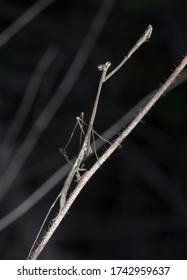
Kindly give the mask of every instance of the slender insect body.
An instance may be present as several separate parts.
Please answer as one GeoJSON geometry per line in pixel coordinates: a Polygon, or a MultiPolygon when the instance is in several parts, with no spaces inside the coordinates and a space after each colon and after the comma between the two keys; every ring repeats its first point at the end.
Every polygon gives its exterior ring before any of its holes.
{"type": "MultiPolygon", "coordinates": [[[[85,156],[89,156],[93,152],[91,146],[90,141],[91,143],[91,137],[93,129],[93,126],[97,110],[98,104],[99,99],[103,83],[105,82],[105,78],[109,67],[110,67],[111,63],[109,61],[104,64],[105,65],[101,65],[97,68],[102,72],[95,101],[90,119],[90,120],[87,131],[85,135],[83,143],[80,151],[77,158],[74,163],[70,172],[65,182],[61,192],[60,203],[60,209],[62,210],[64,207],[66,203],[68,191],[74,178],[77,173],[79,178],[79,172],[81,168],[82,163],[85,157],[85,156]]],[[[77,121],[79,122],[79,120],[77,117],[77,121]]]]}

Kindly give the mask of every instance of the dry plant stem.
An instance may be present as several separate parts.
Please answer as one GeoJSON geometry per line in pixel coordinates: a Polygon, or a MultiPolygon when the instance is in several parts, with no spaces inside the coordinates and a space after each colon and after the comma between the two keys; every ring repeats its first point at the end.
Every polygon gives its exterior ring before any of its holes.
{"type": "MultiPolygon", "coordinates": [[[[25,200],[7,214],[0,219],[0,231],[4,230],[7,227],[18,219],[25,214],[46,195],[67,175],[70,169],[70,165],[67,163],[60,168],[49,178],[35,191],[25,200]]],[[[139,102],[127,113],[115,123],[104,132],[97,138],[95,142],[97,150],[102,147],[103,143],[102,139],[103,137],[104,141],[109,140],[117,133],[122,126],[126,126],[133,118],[135,114],[138,110],[138,108],[143,107],[148,101],[153,94],[152,92],[148,95],[139,102]]],[[[184,70],[178,78],[176,82],[171,85],[169,89],[164,93],[171,91],[179,85],[186,81],[187,75],[187,70],[184,70]]],[[[73,162],[77,156],[75,158],[71,158],[70,161],[73,162]]],[[[95,131],[93,132],[98,134],[95,131]]]]}
{"type": "MultiPolygon", "coordinates": [[[[139,47],[141,45],[149,39],[151,35],[152,31],[152,27],[150,24],[143,34],[140,38],[132,48],[126,57],[120,63],[111,73],[107,75],[108,70],[111,65],[110,61],[105,63],[106,64],[100,65],[98,66],[98,70],[102,72],[97,92],[95,101],[94,103],[92,112],[88,126],[81,149],[68,175],[63,186],[62,190],[55,201],[56,202],[60,196],[60,212],[62,211],[66,204],[67,196],[67,194],[74,178],[76,174],[79,174],[79,171],[84,160],[86,156],[89,156],[92,151],[91,152],[90,143],[91,135],[93,130],[93,126],[97,110],[100,95],[104,82],[115,74],[128,59],[139,47]]],[[[43,223],[36,238],[32,247],[31,248],[28,258],[33,255],[32,254],[33,248],[38,238],[44,224],[45,223],[43,223]]],[[[46,217],[44,221],[45,222],[54,204],[53,205],[48,212],[46,217]]]]}
{"type": "Polygon", "coordinates": [[[23,28],[38,15],[46,8],[56,0],[40,0],[33,5],[24,13],[10,25],[0,34],[0,47],[2,47],[8,41],[17,33],[23,28]]]}
{"type": "MultiPolygon", "coordinates": [[[[46,195],[67,175],[70,169],[70,165],[67,163],[60,168],[49,178],[35,191],[25,200],[7,214],[0,219],[0,231],[4,230],[7,227],[14,222],[19,218],[25,214],[46,195]]],[[[148,101],[153,94],[151,93],[148,95],[139,102],[127,113],[115,123],[104,132],[99,137],[95,142],[97,149],[101,148],[103,144],[102,137],[104,141],[109,140],[116,134],[122,126],[126,126],[133,119],[135,114],[139,108],[143,107],[148,101]]],[[[181,74],[177,79],[177,81],[170,86],[165,93],[171,91],[179,85],[186,81],[187,77],[187,70],[184,70],[181,74]]],[[[70,161],[73,162],[77,156],[75,158],[71,158],[70,161]]],[[[93,132],[98,134],[95,131],[93,132]]]]}
{"type": "Polygon", "coordinates": [[[49,229],[45,235],[43,239],[31,256],[30,259],[37,259],[39,255],[59,225],[73,203],[85,185],[88,181],[99,168],[110,156],[119,146],[122,142],[149,111],[155,104],[158,100],[166,91],[169,87],[174,81],[187,64],[187,57],[186,55],[179,65],[170,76],[166,81],[158,90],[146,105],[140,111],[130,124],[125,128],[111,145],[107,150],[91,168],[83,174],[79,182],[72,193],[66,202],[64,207],[60,209],[56,217],[53,221],[49,229]]]}

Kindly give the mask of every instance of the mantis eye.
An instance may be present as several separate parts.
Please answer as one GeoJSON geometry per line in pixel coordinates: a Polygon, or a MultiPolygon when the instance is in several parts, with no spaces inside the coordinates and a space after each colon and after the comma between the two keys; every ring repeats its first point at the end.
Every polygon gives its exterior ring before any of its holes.
{"type": "Polygon", "coordinates": [[[104,65],[102,64],[101,63],[98,67],[99,72],[100,71],[104,71],[103,70],[104,65]]]}

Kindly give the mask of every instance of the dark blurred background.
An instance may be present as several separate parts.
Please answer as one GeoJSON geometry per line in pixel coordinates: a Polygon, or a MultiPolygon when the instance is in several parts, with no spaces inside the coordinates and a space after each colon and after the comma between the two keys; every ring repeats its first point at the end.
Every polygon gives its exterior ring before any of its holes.
{"type": "MultiPolygon", "coordinates": [[[[135,0],[95,1],[56,0],[0,47],[0,167],[0,210],[0,259],[25,259],[47,212],[63,184],[62,166],[67,162],[59,152],[59,147],[65,147],[74,126],[77,116],[83,111],[88,122],[99,79],[98,65],[110,60],[113,68],[118,64],[145,30],[148,24],[152,24],[154,30],[150,42],[142,46],[119,72],[106,83],[102,93],[94,128],[100,134],[111,126],[141,100],[163,83],[187,52],[187,0],[159,1],[135,0]],[[27,199],[58,170],[57,181],[48,193],[27,212],[5,227],[14,217],[15,212],[5,216],[21,204],[20,211],[26,211],[30,204],[35,202],[34,197],[22,204],[27,199]]],[[[186,129],[187,119],[187,83],[183,74],[184,82],[164,96],[123,143],[123,147],[117,150],[92,178],[87,184],[41,255],[40,259],[187,259],[187,133],[186,129]]],[[[22,1],[0,0],[0,31],[2,32],[32,5],[35,1],[22,1]]],[[[79,134],[77,130],[67,150],[69,158],[76,154],[79,148],[79,134]]],[[[98,152],[99,156],[105,151],[107,144],[103,142],[104,146],[98,152]]],[[[88,168],[95,159],[94,156],[85,164],[88,168]]],[[[137,115],[138,108],[131,115],[137,115]]],[[[10,34],[8,29],[4,36],[10,34]]],[[[1,32],[0,45],[3,40],[1,32]]]]}

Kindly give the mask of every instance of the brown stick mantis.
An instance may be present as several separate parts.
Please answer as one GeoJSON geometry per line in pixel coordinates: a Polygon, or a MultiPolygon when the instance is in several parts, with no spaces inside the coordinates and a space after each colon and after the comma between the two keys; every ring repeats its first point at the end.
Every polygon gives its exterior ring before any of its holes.
{"type": "Polygon", "coordinates": [[[101,91],[104,83],[114,75],[126,62],[137,49],[150,38],[152,31],[152,27],[153,26],[149,25],[143,34],[133,47],[129,52],[123,59],[118,66],[113,69],[109,74],[107,74],[108,70],[111,65],[109,61],[104,64],[98,66],[98,70],[102,72],[101,75],[95,100],[87,130],[79,153],[74,162],[68,176],[67,177],[61,191],[50,208],[48,212],[37,236],[31,249],[29,254],[28,259],[36,259],[39,254],[44,247],[47,242],[59,223],[59,215],[61,216],[61,214],[66,207],[67,199],[68,192],[73,181],[75,176],[78,174],[81,169],[84,159],[92,153],[91,143],[91,136],[93,132],[93,127],[96,115],[99,100],[101,91]],[[48,232],[39,245],[35,252],[32,251],[35,244],[40,234],[44,224],[51,210],[60,198],[60,208],[57,216],[53,221],[51,226],[48,231],[48,232]]]}
{"type": "Polygon", "coordinates": [[[146,30],[140,38],[129,52],[124,58],[118,66],[116,67],[107,75],[108,70],[111,65],[109,61],[102,65],[98,65],[98,70],[102,72],[98,87],[98,88],[95,100],[90,119],[86,134],[85,135],[83,143],[79,153],[66,180],[59,196],[60,198],[60,210],[61,208],[62,210],[65,205],[67,197],[68,192],[75,175],[78,174],[84,159],[92,153],[92,149],[90,144],[91,140],[92,130],[93,132],[93,126],[95,119],[96,114],[99,100],[103,84],[115,74],[125,63],[138,48],[145,42],[150,38],[152,31],[152,27],[153,26],[149,25],[146,30]]]}
{"type": "Polygon", "coordinates": [[[91,140],[91,136],[93,128],[93,126],[97,110],[100,95],[103,83],[105,82],[106,74],[111,64],[110,62],[106,62],[105,64],[101,66],[100,64],[99,69],[102,73],[100,80],[96,97],[93,108],[88,127],[87,131],[85,135],[83,143],[79,153],[66,180],[62,189],[60,197],[60,208],[63,208],[65,204],[67,196],[67,194],[72,182],[75,175],[78,174],[84,159],[85,159],[85,156],[89,156],[92,152],[92,149],[90,144],[91,140]]]}

